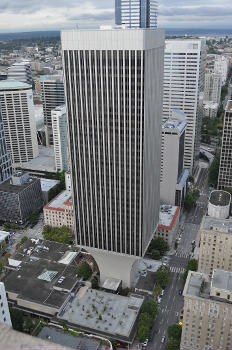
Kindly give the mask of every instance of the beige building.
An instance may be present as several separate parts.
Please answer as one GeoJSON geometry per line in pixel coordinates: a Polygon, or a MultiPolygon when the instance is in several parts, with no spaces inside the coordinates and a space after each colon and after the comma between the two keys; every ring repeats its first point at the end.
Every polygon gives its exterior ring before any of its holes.
{"type": "Polygon", "coordinates": [[[200,230],[201,230],[200,254],[199,258],[198,271],[209,274],[212,274],[214,268],[232,271],[232,219],[225,219],[215,218],[207,216],[208,217],[203,218],[200,230]]]}
{"type": "Polygon", "coordinates": [[[160,209],[159,224],[157,229],[155,233],[155,237],[159,237],[163,238],[168,244],[170,248],[173,246],[178,233],[179,228],[180,206],[162,205],[161,204],[160,209]]]}
{"type": "Polygon", "coordinates": [[[231,350],[232,346],[232,273],[221,270],[214,270],[211,278],[206,274],[190,271],[186,282],[183,294],[184,296],[184,305],[183,322],[181,344],[180,350],[231,350]]]}
{"type": "Polygon", "coordinates": [[[66,226],[71,229],[72,232],[74,229],[73,207],[72,203],[71,192],[71,191],[66,190],[62,192],[50,202],[43,208],[44,216],[44,221],[45,225],[50,225],[48,226],[57,227],[66,226]]]}

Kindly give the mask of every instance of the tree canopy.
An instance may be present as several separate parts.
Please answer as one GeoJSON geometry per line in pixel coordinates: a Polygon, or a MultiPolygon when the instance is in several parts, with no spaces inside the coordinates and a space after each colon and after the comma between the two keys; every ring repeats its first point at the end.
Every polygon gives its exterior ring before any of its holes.
{"type": "Polygon", "coordinates": [[[149,247],[151,251],[153,250],[157,250],[162,255],[167,251],[169,250],[169,247],[166,241],[160,237],[156,238],[154,238],[151,242],[149,247]]]}
{"type": "Polygon", "coordinates": [[[72,234],[71,230],[67,227],[66,226],[58,227],[50,227],[49,225],[45,225],[44,228],[43,235],[44,239],[52,241],[56,241],[56,242],[69,244],[71,237],[72,239],[72,234]]]}
{"type": "Polygon", "coordinates": [[[182,327],[176,324],[174,324],[168,327],[168,336],[170,339],[174,339],[179,340],[181,339],[182,327]]]}
{"type": "Polygon", "coordinates": [[[189,271],[197,271],[198,267],[198,261],[194,259],[191,259],[187,264],[185,270],[185,272],[183,276],[184,281],[186,281],[188,274],[189,271]]]}
{"type": "Polygon", "coordinates": [[[151,253],[152,254],[152,258],[155,260],[160,260],[161,259],[161,255],[159,251],[160,250],[153,249],[151,253]]]}
{"type": "Polygon", "coordinates": [[[159,285],[163,288],[164,288],[168,285],[170,276],[170,270],[168,266],[164,266],[162,265],[157,271],[155,276],[156,282],[159,285]]]}
{"type": "Polygon", "coordinates": [[[157,315],[158,311],[158,304],[153,300],[151,299],[143,303],[141,310],[142,313],[147,313],[153,318],[157,315]]]}
{"type": "Polygon", "coordinates": [[[92,274],[92,270],[88,263],[86,262],[82,263],[82,264],[78,266],[77,272],[80,277],[83,277],[84,280],[88,280],[91,276],[92,274]]]}
{"type": "Polygon", "coordinates": [[[215,156],[215,157],[209,169],[208,176],[208,180],[209,184],[214,186],[215,187],[217,186],[218,180],[219,171],[220,161],[220,153],[218,152],[215,156]]]}

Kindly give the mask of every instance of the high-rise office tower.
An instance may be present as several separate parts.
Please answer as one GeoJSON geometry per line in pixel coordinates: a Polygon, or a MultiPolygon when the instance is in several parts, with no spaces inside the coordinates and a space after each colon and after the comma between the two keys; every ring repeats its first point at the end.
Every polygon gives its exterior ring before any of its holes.
{"type": "Polygon", "coordinates": [[[3,81],[0,81],[0,104],[2,112],[2,116],[4,127],[7,150],[11,155],[13,163],[19,163],[26,162],[38,156],[39,154],[36,132],[36,127],[34,113],[33,95],[31,86],[22,82],[11,80],[7,80],[3,81]]]}
{"type": "Polygon", "coordinates": [[[210,72],[206,72],[205,76],[204,95],[204,101],[208,101],[213,102],[219,104],[220,102],[221,95],[222,79],[220,74],[218,74],[208,71],[210,72]]]}
{"type": "Polygon", "coordinates": [[[213,271],[212,277],[208,276],[207,274],[190,271],[187,278],[183,294],[184,296],[184,307],[182,333],[180,349],[183,350],[231,350],[232,344],[232,272],[217,269],[213,271]]]}
{"type": "Polygon", "coordinates": [[[162,123],[162,134],[161,157],[160,193],[161,204],[167,204],[175,206],[182,206],[187,190],[187,180],[190,172],[184,168],[184,153],[186,124],[186,117],[184,113],[174,109],[172,117],[164,119],[162,123]]]}
{"type": "Polygon", "coordinates": [[[228,77],[230,66],[230,61],[229,57],[228,57],[221,55],[216,55],[214,63],[214,72],[221,75],[222,79],[222,84],[225,84],[228,77]]]}
{"type": "Polygon", "coordinates": [[[115,0],[115,21],[117,25],[121,25],[125,26],[129,28],[157,28],[157,22],[158,4],[156,0],[115,0]]]}
{"type": "Polygon", "coordinates": [[[58,74],[56,75],[45,75],[40,77],[40,81],[42,97],[43,104],[44,120],[45,127],[46,133],[46,145],[53,145],[53,139],[52,122],[51,111],[55,108],[64,104],[65,97],[64,96],[64,91],[63,74],[58,74]]]}
{"type": "Polygon", "coordinates": [[[73,202],[76,223],[77,243],[91,252],[97,262],[101,272],[101,280],[110,276],[123,280],[124,285],[131,285],[130,277],[131,267],[138,258],[143,256],[157,227],[159,220],[160,159],[163,69],[164,31],[160,29],[117,30],[79,30],[62,32],[62,45],[65,76],[67,110],[69,130],[73,194],[73,202]]]}
{"type": "Polygon", "coordinates": [[[12,164],[10,155],[7,151],[6,146],[6,142],[5,138],[4,127],[2,119],[1,108],[0,109],[0,184],[10,178],[12,173],[12,164]]]}
{"type": "Polygon", "coordinates": [[[66,108],[63,104],[63,106],[57,107],[51,111],[52,120],[53,138],[54,150],[56,167],[56,171],[64,171],[68,170],[68,137],[67,132],[68,134],[67,123],[66,108]]]}
{"type": "Polygon", "coordinates": [[[232,187],[232,169],[231,165],[232,159],[231,160],[232,148],[232,100],[229,100],[226,107],[224,121],[223,133],[222,140],[221,153],[219,170],[218,183],[218,189],[223,189],[226,187],[232,187]]]}
{"type": "Polygon", "coordinates": [[[8,73],[7,78],[10,80],[15,80],[20,81],[27,84],[32,85],[32,75],[31,70],[30,63],[26,61],[22,61],[24,62],[19,62],[15,63],[11,66],[8,69],[8,73]]]}
{"type": "Polygon", "coordinates": [[[9,311],[8,303],[6,295],[5,287],[3,283],[1,281],[0,283],[0,323],[2,323],[6,324],[10,326],[12,326],[11,321],[11,319],[9,311]]]}
{"type": "Polygon", "coordinates": [[[205,54],[205,40],[183,40],[167,40],[166,43],[164,67],[164,88],[163,111],[163,117],[171,117],[173,109],[177,109],[182,111],[186,114],[187,124],[185,140],[184,167],[192,172],[195,162],[198,158],[200,149],[200,140],[201,122],[203,109],[200,102],[201,93],[204,89],[204,76],[205,54]]]}

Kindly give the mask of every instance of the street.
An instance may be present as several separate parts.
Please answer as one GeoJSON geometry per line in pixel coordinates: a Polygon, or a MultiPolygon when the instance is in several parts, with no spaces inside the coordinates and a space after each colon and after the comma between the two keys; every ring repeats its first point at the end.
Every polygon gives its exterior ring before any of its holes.
{"type": "Polygon", "coordinates": [[[184,297],[178,293],[184,288],[183,274],[188,261],[190,258],[192,251],[192,241],[195,240],[197,245],[199,241],[199,230],[203,215],[205,214],[207,208],[208,200],[207,169],[201,169],[198,179],[197,185],[201,190],[201,194],[197,202],[197,205],[189,212],[182,215],[181,225],[183,232],[177,250],[168,256],[168,263],[171,271],[171,275],[169,285],[165,288],[165,293],[159,306],[159,313],[152,328],[151,339],[147,347],[148,350],[163,350],[168,339],[167,334],[167,330],[169,326],[179,321],[179,316],[184,304],[184,297]],[[161,344],[161,340],[164,335],[166,337],[165,342],[161,344]]]}

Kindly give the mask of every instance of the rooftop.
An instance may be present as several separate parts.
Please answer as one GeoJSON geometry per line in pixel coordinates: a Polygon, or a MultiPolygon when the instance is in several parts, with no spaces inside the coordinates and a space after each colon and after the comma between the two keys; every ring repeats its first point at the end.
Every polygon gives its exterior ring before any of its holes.
{"type": "Polygon", "coordinates": [[[187,124],[185,120],[184,121],[176,119],[168,118],[164,118],[162,124],[162,129],[164,132],[168,130],[164,130],[167,129],[170,131],[170,130],[175,131],[181,132],[185,127],[187,124]]]}
{"type": "Polygon", "coordinates": [[[226,291],[230,293],[232,292],[232,272],[227,271],[223,270],[215,270],[213,271],[212,282],[212,288],[220,289],[226,291]]]}
{"type": "Polygon", "coordinates": [[[41,74],[40,79],[41,83],[43,81],[48,81],[63,82],[63,75],[61,74],[56,74],[52,75],[42,75],[41,74]]]}
{"type": "Polygon", "coordinates": [[[19,166],[24,169],[37,171],[52,172],[56,172],[55,161],[54,148],[52,147],[39,146],[39,156],[27,162],[20,164],[16,164],[16,167],[19,166]]]}
{"type": "Polygon", "coordinates": [[[226,111],[232,111],[232,100],[229,100],[227,104],[226,111]]]}
{"type": "Polygon", "coordinates": [[[175,222],[180,210],[180,207],[168,205],[161,205],[160,208],[159,227],[160,228],[166,228],[170,230],[174,226],[175,222]]]}
{"type": "Polygon", "coordinates": [[[67,346],[63,346],[55,344],[26,334],[21,332],[18,332],[14,330],[10,327],[4,324],[0,324],[0,340],[1,348],[4,349],[9,349],[38,350],[71,350],[67,346]]]}
{"type": "Polygon", "coordinates": [[[144,299],[143,297],[135,294],[131,294],[130,297],[124,297],[116,294],[112,294],[98,290],[88,289],[81,298],[76,297],[68,303],[62,312],[58,316],[59,319],[66,321],[84,329],[90,330],[94,332],[106,335],[116,339],[123,339],[132,342],[134,335],[134,326],[144,299]]]}
{"type": "Polygon", "coordinates": [[[208,297],[209,298],[210,289],[209,276],[205,274],[203,274],[199,272],[194,272],[190,271],[186,282],[183,294],[185,296],[189,295],[190,296],[201,297],[201,291],[205,293],[208,297]],[[202,290],[201,286],[204,286],[204,291],[202,290]]]}
{"type": "Polygon", "coordinates": [[[77,276],[77,267],[75,259],[80,251],[77,247],[70,246],[54,242],[31,239],[28,239],[14,255],[9,258],[7,267],[14,270],[6,276],[4,281],[6,291],[17,294],[17,299],[25,300],[37,304],[41,304],[45,307],[50,307],[55,308],[58,312],[69,297],[69,294],[80,280],[77,276]]]}
{"type": "Polygon", "coordinates": [[[10,234],[9,232],[1,231],[0,232],[0,243],[6,239],[10,234]]]}
{"type": "Polygon", "coordinates": [[[72,192],[68,190],[65,190],[59,194],[50,202],[43,208],[48,209],[60,209],[64,210],[65,206],[65,202],[70,202],[70,197],[72,196],[72,192]]]}
{"type": "Polygon", "coordinates": [[[230,193],[229,193],[225,191],[219,190],[214,190],[216,191],[212,191],[211,194],[209,201],[209,203],[210,203],[216,206],[227,206],[229,205],[231,201],[231,197],[230,193]]]}
{"type": "Polygon", "coordinates": [[[46,179],[42,178],[40,179],[42,192],[47,192],[51,189],[56,186],[61,182],[58,180],[46,179]]]}
{"type": "Polygon", "coordinates": [[[52,342],[62,345],[67,346],[70,348],[78,350],[97,350],[99,346],[99,342],[98,342],[94,340],[86,338],[88,337],[77,336],[66,333],[65,332],[61,330],[57,330],[53,328],[47,327],[45,326],[38,335],[38,338],[52,342]]]}
{"type": "Polygon", "coordinates": [[[215,232],[216,231],[223,233],[232,234],[232,220],[230,219],[222,219],[214,218],[207,216],[202,220],[201,229],[204,230],[211,230],[215,232]]]}
{"type": "Polygon", "coordinates": [[[183,189],[183,187],[185,186],[187,179],[188,181],[189,174],[189,170],[185,169],[184,169],[183,173],[176,186],[176,189],[183,189]]]}
{"type": "Polygon", "coordinates": [[[20,185],[14,185],[11,183],[11,179],[8,180],[1,184],[0,185],[0,192],[14,193],[16,194],[20,193],[28,187],[30,186],[37,181],[38,181],[38,178],[33,177],[29,177],[29,180],[26,182],[20,185]]]}
{"type": "Polygon", "coordinates": [[[101,287],[104,289],[111,290],[109,291],[114,291],[116,292],[119,288],[121,284],[122,281],[118,279],[112,278],[107,278],[104,282],[103,286],[101,287]]]}
{"type": "Polygon", "coordinates": [[[4,90],[13,89],[11,90],[18,89],[31,89],[31,85],[15,80],[4,80],[0,81],[0,90],[4,90]]]}

